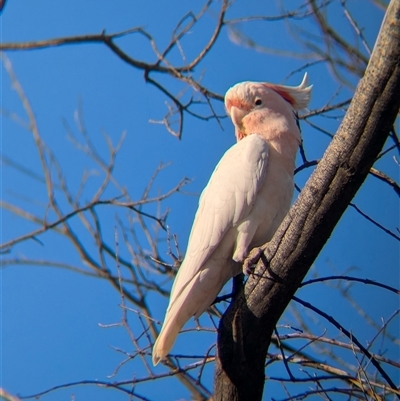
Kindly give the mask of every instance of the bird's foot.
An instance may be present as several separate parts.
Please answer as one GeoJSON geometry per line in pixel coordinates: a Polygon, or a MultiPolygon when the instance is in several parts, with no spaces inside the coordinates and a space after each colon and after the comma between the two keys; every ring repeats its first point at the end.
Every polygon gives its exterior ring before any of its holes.
{"type": "Polygon", "coordinates": [[[243,272],[245,275],[249,275],[253,273],[255,269],[257,263],[265,249],[265,247],[258,247],[252,249],[246,259],[244,260],[243,265],[243,272]]]}

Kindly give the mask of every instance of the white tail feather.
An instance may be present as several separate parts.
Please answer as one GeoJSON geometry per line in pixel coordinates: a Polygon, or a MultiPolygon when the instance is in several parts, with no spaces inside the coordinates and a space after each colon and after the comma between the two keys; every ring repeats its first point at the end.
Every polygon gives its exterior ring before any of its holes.
{"type": "Polygon", "coordinates": [[[152,357],[153,365],[155,366],[163,359],[167,356],[172,347],[181,328],[181,326],[177,324],[174,320],[170,319],[169,321],[166,320],[160,333],[154,345],[153,350],[152,357]]]}
{"type": "Polygon", "coordinates": [[[174,343],[179,332],[186,322],[193,316],[200,312],[201,313],[208,307],[210,302],[198,292],[200,286],[203,289],[199,283],[200,271],[186,286],[178,295],[177,297],[173,297],[170,302],[161,331],[153,347],[152,359],[154,366],[158,364],[160,360],[164,359],[170,351],[174,343]]]}
{"type": "Polygon", "coordinates": [[[217,296],[225,282],[232,276],[231,270],[228,265],[226,269],[220,269],[219,261],[208,260],[204,265],[202,269],[196,273],[194,277],[188,282],[182,290],[177,292],[173,291],[172,296],[161,331],[153,347],[152,359],[155,366],[168,355],[174,343],[179,332],[186,322],[193,316],[198,317],[210,306],[217,296]]]}

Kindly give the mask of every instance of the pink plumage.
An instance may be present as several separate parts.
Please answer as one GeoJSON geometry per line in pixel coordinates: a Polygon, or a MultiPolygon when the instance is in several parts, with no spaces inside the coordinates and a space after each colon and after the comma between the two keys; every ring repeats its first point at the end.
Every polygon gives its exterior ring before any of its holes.
{"type": "Polygon", "coordinates": [[[293,176],[296,155],[301,139],[295,112],[308,106],[311,93],[311,86],[307,86],[307,73],[298,87],[292,87],[267,83],[245,82],[237,84],[228,90],[225,96],[225,106],[234,125],[237,142],[221,158],[199,200],[199,205],[192,228],[185,257],[175,279],[171,292],[169,304],[161,331],[153,347],[153,364],[155,365],[169,353],[181,328],[192,316],[199,317],[211,304],[227,281],[242,271],[242,264],[252,248],[260,246],[270,240],[288,211],[292,200],[294,187],[293,176]]]}

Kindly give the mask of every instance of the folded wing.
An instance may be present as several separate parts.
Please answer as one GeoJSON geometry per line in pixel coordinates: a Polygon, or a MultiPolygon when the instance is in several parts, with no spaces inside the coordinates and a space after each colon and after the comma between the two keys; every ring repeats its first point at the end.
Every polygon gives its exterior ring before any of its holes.
{"type": "Polygon", "coordinates": [[[250,212],[263,181],[267,167],[268,155],[268,145],[258,134],[253,134],[246,137],[231,147],[223,156],[213,173],[199,200],[199,205],[192,228],[185,257],[176,277],[171,292],[170,302],[162,329],[153,350],[153,362],[157,363],[162,358],[166,356],[172,346],[179,331],[189,318],[194,315],[199,315],[209,306],[229,277],[229,275],[219,275],[212,269],[230,269],[225,265],[217,265],[210,268],[209,257],[217,252],[223,253],[231,253],[227,257],[231,259],[236,237],[232,236],[232,243],[227,242],[225,237],[230,230],[234,229],[250,212]],[[219,277],[228,277],[224,282],[215,282],[219,277]]]}

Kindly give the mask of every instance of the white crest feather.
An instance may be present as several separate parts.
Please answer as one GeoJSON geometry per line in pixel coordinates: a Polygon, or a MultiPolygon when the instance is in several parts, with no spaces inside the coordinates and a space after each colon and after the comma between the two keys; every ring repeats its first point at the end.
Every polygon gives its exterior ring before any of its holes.
{"type": "Polygon", "coordinates": [[[311,97],[312,84],[308,86],[308,75],[306,72],[300,85],[296,86],[289,86],[273,84],[265,84],[269,87],[278,93],[286,100],[292,105],[295,110],[299,110],[307,108],[311,97]]]}

